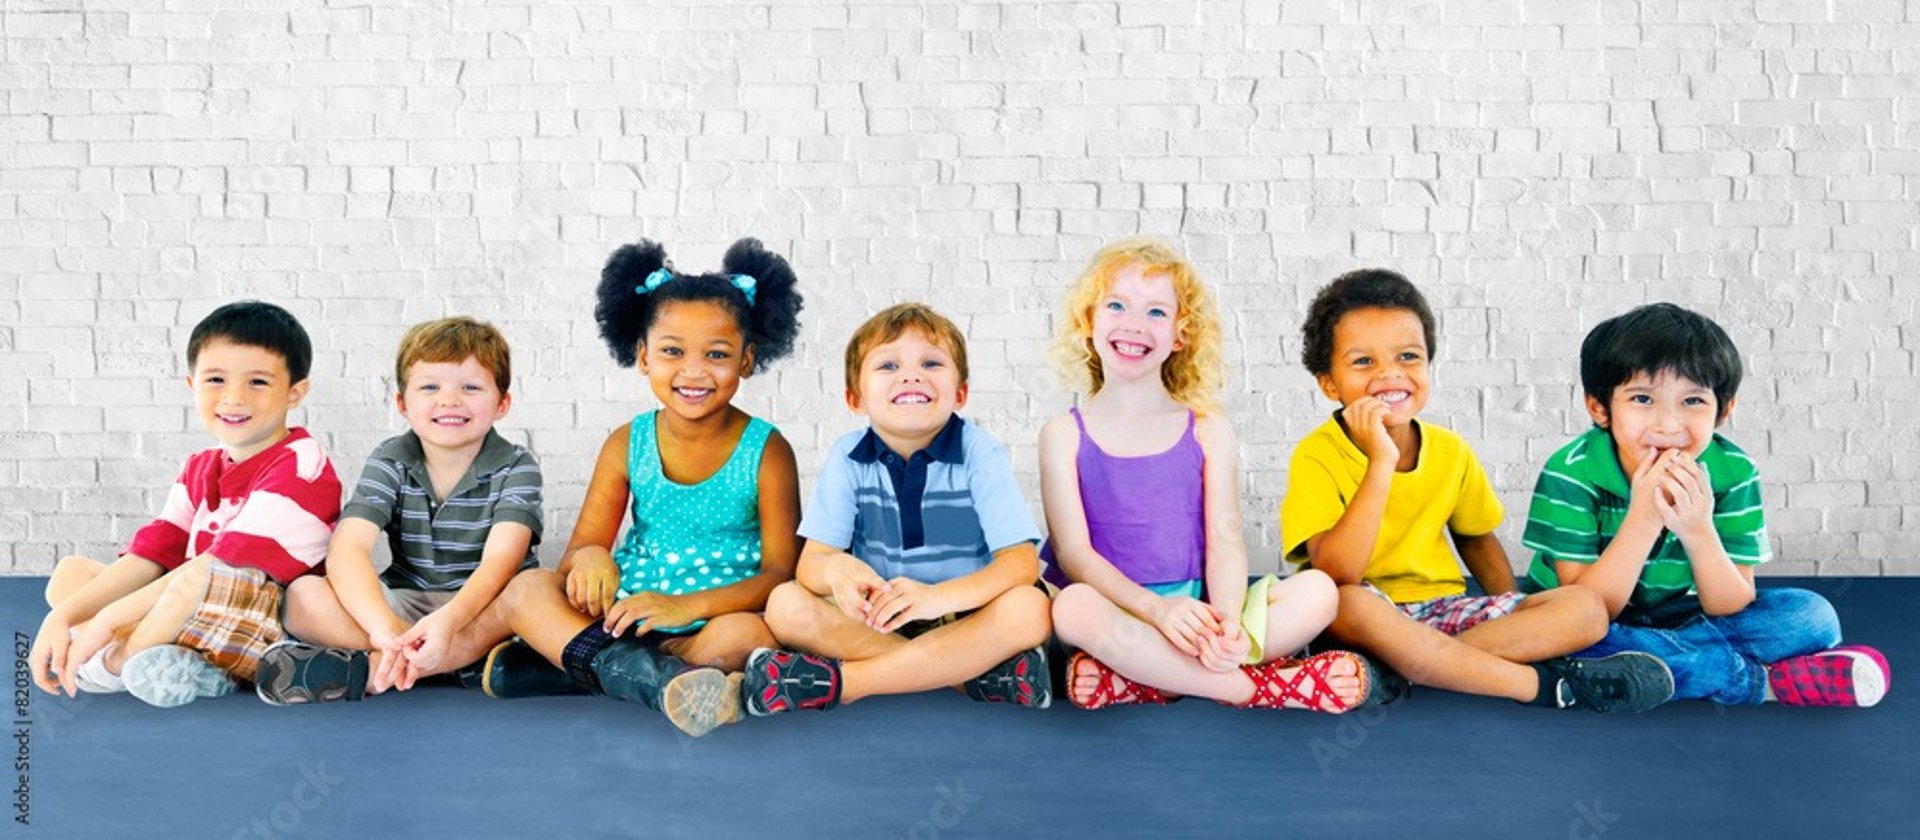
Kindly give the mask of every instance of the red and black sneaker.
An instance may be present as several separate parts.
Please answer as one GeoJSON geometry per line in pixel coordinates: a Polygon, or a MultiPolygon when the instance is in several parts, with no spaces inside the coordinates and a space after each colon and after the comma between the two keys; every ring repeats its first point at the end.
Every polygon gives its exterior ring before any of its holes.
{"type": "Polygon", "coordinates": [[[1051,681],[1045,651],[1043,645],[1022,652],[995,666],[979,676],[966,681],[963,686],[967,696],[977,701],[990,702],[1005,702],[1038,709],[1045,709],[1050,705],[1052,697],[1051,681]]]}
{"type": "Polygon", "coordinates": [[[842,687],[839,661],[826,657],[758,647],[747,659],[742,690],[746,707],[752,716],[762,716],[794,710],[826,710],[838,706],[842,687]]]}
{"type": "Polygon", "coordinates": [[[1884,656],[1876,649],[1864,646],[1845,646],[1784,660],[1768,666],[1770,688],[1775,698],[1784,705],[1816,706],[1871,707],[1884,697],[1890,684],[1890,669],[1884,656]]]}

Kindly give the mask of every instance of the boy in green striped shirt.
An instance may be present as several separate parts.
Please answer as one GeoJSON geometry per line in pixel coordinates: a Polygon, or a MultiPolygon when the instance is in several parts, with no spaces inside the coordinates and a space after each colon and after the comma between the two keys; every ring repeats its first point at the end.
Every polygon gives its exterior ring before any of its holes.
{"type": "Polygon", "coordinates": [[[1605,638],[1580,656],[1642,651],[1661,657],[1674,672],[1675,698],[1700,698],[1731,705],[1776,701],[1794,705],[1871,706],[1883,696],[1890,677],[1885,658],[1871,647],[1840,646],[1840,626],[1832,606],[1818,594],[1798,588],[1756,588],[1753,567],[1770,559],[1757,467],[1742,450],[1715,430],[1733,411],[1743,367],[1737,350],[1719,325],[1696,313],[1665,303],[1641,307],[1597,325],[1581,345],[1581,373],[1586,405],[1595,426],[1550,456],[1536,485],[1522,544],[1536,552],[1527,577],[1539,589],[1577,582],[1600,593],[1614,619],[1605,638]]]}

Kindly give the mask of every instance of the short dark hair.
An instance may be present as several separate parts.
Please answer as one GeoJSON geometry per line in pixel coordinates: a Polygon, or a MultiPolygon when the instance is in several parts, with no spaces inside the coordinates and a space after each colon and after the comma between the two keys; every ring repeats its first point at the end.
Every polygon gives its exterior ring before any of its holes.
{"type": "Polygon", "coordinates": [[[1674,373],[1713,391],[1722,420],[1744,374],[1739,352],[1726,332],[1712,319],[1670,303],[1654,303],[1605,320],[1593,328],[1582,342],[1580,353],[1581,382],[1587,395],[1607,406],[1615,389],[1638,374],[1674,373]]]}
{"type": "Polygon", "coordinates": [[[303,381],[309,376],[312,357],[312,349],[308,334],[294,316],[279,306],[259,301],[247,300],[227,304],[215,309],[196,324],[190,336],[186,357],[189,370],[193,368],[201,350],[209,341],[220,340],[265,349],[282,357],[288,369],[291,385],[303,381]]]}
{"type": "Polygon", "coordinates": [[[1404,275],[1385,269],[1360,269],[1343,274],[1318,291],[1313,300],[1302,328],[1304,340],[1302,360],[1309,372],[1317,376],[1331,373],[1335,329],[1340,319],[1350,311],[1368,308],[1402,310],[1414,313],[1422,324],[1428,356],[1433,358],[1436,348],[1435,318],[1424,296],[1404,275]]]}

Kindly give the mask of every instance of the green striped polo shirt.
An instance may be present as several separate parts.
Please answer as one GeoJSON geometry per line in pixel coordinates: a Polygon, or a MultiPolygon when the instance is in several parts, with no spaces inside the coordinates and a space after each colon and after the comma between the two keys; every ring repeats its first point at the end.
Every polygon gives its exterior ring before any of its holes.
{"type": "MultiPolygon", "coordinates": [[[[1618,532],[1628,511],[1631,484],[1617,457],[1614,441],[1607,430],[1594,427],[1550,456],[1536,484],[1522,543],[1536,552],[1527,575],[1543,589],[1557,586],[1556,560],[1594,564],[1618,532]]],[[[1750,456],[1717,432],[1697,460],[1706,473],[1714,496],[1713,523],[1727,554],[1735,564],[1754,565],[1770,560],[1770,546],[1765,527],[1758,472],[1750,456]]],[[[1663,530],[1648,558],[1630,602],[1643,609],[1693,591],[1694,581],[1684,547],[1676,535],[1663,530]]]]}

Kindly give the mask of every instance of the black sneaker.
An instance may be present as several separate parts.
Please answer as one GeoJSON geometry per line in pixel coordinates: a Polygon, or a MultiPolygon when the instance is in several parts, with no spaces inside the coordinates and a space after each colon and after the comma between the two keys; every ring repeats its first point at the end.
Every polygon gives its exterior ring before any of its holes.
{"type": "Polygon", "coordinates": [[[830,658],[758,647],[747,659],[742,687],[743,699],[749,713],[755,717],[801,709],[824,710],[838,706],[842,686],[839,661],[830,658]]]}
{"type": "Polygon", "coordinates": [[[1556,687],[1560,693],[1560,708],[1579,708],[1605,713],[1640,713],[1660,705],[1672,697],[1675,687],[1671,669],[1657,657],[1643,652],[1624,652],[1601,658],[1587,659],[1557,659],[1542,663],[1561,678],[1556,687]]]}
{"type": "Polygon", "coordinates": [[[273,644],[264,652],[255,678],[257,695],[265,702],[278,706],[319,702],[356,701],[364,699],[369,673],[369,656],[363,651],[322,647],[289,640],[273,644]]]}
{"type": "Polygon", "coordinates": [[[1006,702],[1037,709],[1049,708],[1052,696],[1047,657],[1043,645],[1022,652],[995,666],[979,676],[966,681],[963,685],[966,695],[976,701],[991,702],[1006,702]]]}
{"type": "Polygon", "coordinates": [[[514,637],[495,646],[484,660],[479,685],[487,696],[496,699],[509,699],[542,696],[574,695],[585,693],[564,670],[554,666],[529,645],[514,637]]]}
{"type": "Polygon", "coordinates": [[[1368,708],[1393,704],[1412,696],[1412,685],[1406,678],[1393,669],[1363,654],[1360,658],[1366,667],[1369,691],[1358,708],[1368,708]]]}

